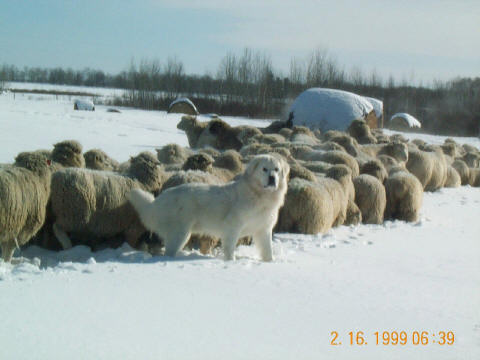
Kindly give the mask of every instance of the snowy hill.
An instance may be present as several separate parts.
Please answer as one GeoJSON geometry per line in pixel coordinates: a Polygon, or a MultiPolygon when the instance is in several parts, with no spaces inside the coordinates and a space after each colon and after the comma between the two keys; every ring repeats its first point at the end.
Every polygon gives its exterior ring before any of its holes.
{"type": "MultiPolygon", "coordinates": [[[[411,224],[398,221],[378,225],[342,226],[322,235],[275,234],[274,239],[274,263],[261,263],[253,247],[240,247],[236,262],[224,262],[220,253],[208,256],[186,251],[180,257],[173,259],[138,252],[126,246],[92,253],[88,248],[79,246],[56,254],[31,245],[14,256],[25,258],[21,265],[0,263],[0,318],[4,321],[0,331],[0,359],[308,359],[480,359],[480,224],[478,217],[480,206],[480,189],[468,187],[425,193],[420,222],[411,224]],[[386,346],[382,337],[385,331],[391,333],[404,331],[407,336],[406,345],[393,345],[393,337],[386,346]],[[363,332],[364,345],[350,345],[350,332],[354,333],[354,342],[359,331],[363,332]],[[441,344],[442,332],[455,334],[453,345],[441,344]],[[427,332],[428,344],[415,344],[415,333],[427,332]]],[[[0,98],[0,163],[12,162],[17,152],[52,147],[53,143],[66,139],[78,139],[85,149],[100,148],[119,161],[127,160],[129,156],[173,142],[188,145],[186,136],[175,127],[181,115],[121,108],[121,113],[107,113],[105,107],[98,106],[95,112],[76,112],[67,98],[4,94],[0,98]]],[[[225,117],[228,123],[265,125],[265,121],[225,117]]],[[[405,134],[437,143],[443,142],[443,138],[416,134],[405,134]]],[[[457,138],[458,142],[480,146],[479,138],[457,138]]]]}

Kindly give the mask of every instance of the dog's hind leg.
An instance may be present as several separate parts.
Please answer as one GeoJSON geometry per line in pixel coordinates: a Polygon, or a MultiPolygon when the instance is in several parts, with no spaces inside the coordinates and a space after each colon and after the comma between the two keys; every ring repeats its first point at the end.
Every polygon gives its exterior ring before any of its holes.
{"type": "Polygon", "coordinates": [[[234,253],[236,245],[237,242],[239,237],[236,232],[233,233],[223,237],[222,240],[222,247],[224,254],[224,260],[228,261],[231,260],[235,260],[235,255],[234,253]]]}
{"type": "Polygon", "coordinates": [[[190,231],[183,229],[176,229],[171,231],[165,239],[165,256],[175,257],[179,250],[181,250],[185,246],[190,236],[190,231]]]}

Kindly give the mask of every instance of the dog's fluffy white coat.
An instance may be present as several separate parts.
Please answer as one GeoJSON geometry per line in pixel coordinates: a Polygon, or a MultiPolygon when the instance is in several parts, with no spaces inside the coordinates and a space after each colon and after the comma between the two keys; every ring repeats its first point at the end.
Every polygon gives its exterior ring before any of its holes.
{"type": "Polygon", "coordinates": [[[223,185],[191,184],[185,184],[167,190],[155,198],[151,194],[139,189],[132,190],[129,196],[129,200],[133,205],[146,228],[160,236],[165,242],[165,255],[170,256],[175,256],[177,252],[183,248],[192,233],[214,236],[221,239],[225,260],[233,260],[235,247],[238,239],[245,236],[252,236],[263,261],[269,261],[273,260],[272,247],[272,230],[277,220],[279,208],[282,206],[287,188],[287,179],[289,171],[289,166],[282,158],[270,155],[260,155],[253,158],[248,165],[246,171],[234,181],[223,185]]]}

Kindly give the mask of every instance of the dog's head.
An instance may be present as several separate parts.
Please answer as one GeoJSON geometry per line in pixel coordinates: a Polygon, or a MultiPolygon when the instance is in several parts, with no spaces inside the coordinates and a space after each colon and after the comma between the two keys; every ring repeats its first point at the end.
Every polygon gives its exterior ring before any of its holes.
{"type": "Polygon", "coordinates": [[[245,172],[245,176],[251,185],[259,189],[270,191],[274,191],[286,189],[287,178],[289,173],[289,165],[280,155],[272,154],[266,155],[257,155],[250,161],[245,172]]]}

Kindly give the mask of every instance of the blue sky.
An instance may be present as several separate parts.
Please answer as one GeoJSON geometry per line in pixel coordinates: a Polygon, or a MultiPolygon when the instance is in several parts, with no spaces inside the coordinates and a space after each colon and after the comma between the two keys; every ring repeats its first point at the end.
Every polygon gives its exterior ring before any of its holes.
{"type": "Polygon", "coordinates": [[[303,58],[315,48],[325,49],[348,71],[356,66],[367,74],[374,70],[384,78],[391,74],[398,80],[430,82],[434,79],[446,80],[458,76],[480,76],[480,0],[451,1],[439,0],[369,0],[365,1],[339,0],[282,0],[278,1],[180,0],[94,0],[0,0],[0,62],[19,66],[68,67],[79,69],[86,67],[98,68],[111,73],[127,69],[131,59],[158,59],[163,62],[171,55],[183,61],[187,73],[215,73],[221,59],[229,50],[239,54],[245,46],[271,54],[273,65],[287,74],[291,57],[303,58]]]}

